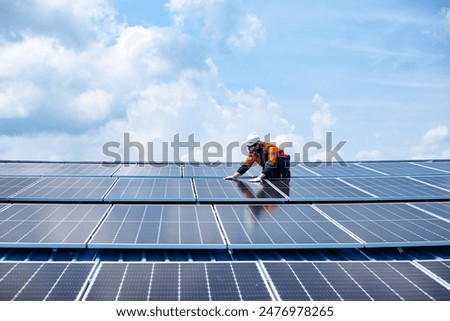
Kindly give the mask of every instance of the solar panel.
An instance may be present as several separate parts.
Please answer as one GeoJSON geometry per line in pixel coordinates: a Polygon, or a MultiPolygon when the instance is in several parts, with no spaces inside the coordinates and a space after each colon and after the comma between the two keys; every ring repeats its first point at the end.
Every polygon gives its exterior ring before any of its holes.
{"type": "Polygon", "coordinates": [[[317,207],[327,215],[336,221],[365,242],[367,247],[400,246],[450,245],[450,223],[444,221],[405,204],[399,203],[370,203],[368,204],[318,204],[317,207]]]}
{"type": "Polygon", "coordinates": [[[111,202],[162,202],[166,203],[171,202],[195,202],[195,198],[192,185],[192,181],[189,179],[175,178],[130,178],[120,177],[116,183],[105,197],[105,200],[111,202]]]}
{"type": "Polygon", "coordinates": [[[445,161],[435,160],[435,161],[423,163],[419,163],[422,165],[428,167],[433,168],[437,170],[441,171],[444,173],[450,173],[450,161],[445,161]]]}
{"type": "Polygon", "coordinates": [[[181,166],[174,164],[124,164],[118,171],[114,173],[114,176],[142,177],[154,177],[165,178],[174,177],[181,178],[181,166]]]}
{"type": "Polygon", "coordinates": [[[4,200],[8,201],[14,195],[24,189],[34,184],[39,179],[30,177],[0,177],[0,200],[4,200]]]}
{"type": "Polygon", "coordinates": [[[397,176],[432,175],[438,175],[443,173],[434,169],[418,165],[412,162],[365,162],[359,164],[359,166],[381,172],[388,175],[397,176]]]}
{"type": "Polygon", "coordinates": [[[178,263],[172,262],[163,262],[149,263],[145,262],[127,263],[108,263],[102,262],[98,273],[88,289],[85,300],[92,301],[98,300],[119,301],[231,301],[239,300],[250,301],[258,301],[271,300],[272,298],[267,286],[255,262],[182,262],[178,263]]]}
{"type": "Polygon", "coordinates": [[[380,200],[421,200],[444,199],[450,197],[450,192],[439,189],[422,183],[406,177],[371,177],[363,178],[345,178],[341,180],[370,193],[380,200]]]}
{"type": "Polygon", "coordinates": [[[431,272],[437,277],[441,279],[447,283],[450,284],[450,260],[434,260],[432,261],[418,261],[417,263],[431,272]]]}
{"type": "Polygon", "coordinates": [[[198,201],[209,203],[214,202],[218,203],[223,202],[260,203],[277,202],[282,202],[287,200],[285,196],[278,191],[274,186],[266,182],[262,183],[249,183],[248,180],[243,179],[230,181],[226,181],[222,179],[195,178],[194,183],[198,201]]]}
{"type": "Polygon", "coordinates": [[[122,165],[117,164],[111,165],[104,165],[100,163],[65,163],[58,167],[47,173],[46,172],[46,176],[51,176],[70,177],[74,176],[76,177],[85,176],[94,177],[92,176],[108,177],[112,176],[114,172],[118,170],[122,165]]]}
{"type": "Polygon", "coordinates": [[[40,247],[46,247],[59,248],[63,247],[84,248],[90,236],[97,226],[109,207],[108,205],[68,204],[14,204],[0,212],[0,247],[29,247],[33,248],[40,247]]]}
{"type": "Polygon", "coordinates": [[[245,248],[323,248],[352,247],[363,247],[360,243],[324,217],[308,205],[292,205],[258,204],[256,205],[216,205],[217,212],[224,230],[230,249],[245,248]]]}
{"type": "Polygon", "coordinates": [[[288,190],[289,201],[302,202],[331,201],[343,201],[356,200],[361,201],[370,200],[374,200],[374,197],[369,194],[359,190],[335,178],[293,178],[289,180],[281,180],[275,181],[278,188],[282,188],[284,191],[288,190]]]}
{"type": "Polygon", "coordinates": [[[196,177],[211,178],[222,178],[231,175],[235,173],[239,166],[238,164],[228,163],[220,163],[216,164],[212,163],[210,164],[197,164],[199,165],[186,164],[183,169],[183,176],[192,178],[196,177]]]}
{"type": "Polygon", "coordinates": [[[0,175],[11,176],[40,176],[44,175],[49,172],[56,169],[61,166],[61,163],[54,163],[32,162],[9,162],[5,163],[0,163],[0,175]]]}
{"type": "Polygon", "coordinates": [[[294,165],[292,162],[291,164],[290,170],[291,176],[292,177],[311,177],[320,176],[319,174],[312,170],[315,168],[313,166],[309,166],[305,164],[300,164],[294,165]]]}
{"type": "Polygon", "coordinates": [[[406,261],[389,262],[299,262],[287,261],[289,262],[262,262],[270,278],[278,297],[282,300],[291,301],[319,300],[324,301],[340,300],[349,301],[369,300],[380,301],[396,301],[405,300],[409,301],[430,300],[450,300],[450,291],[439,283],[406,261]]]}
{"type": "Polygon", "coordinates": [[[77,262],[0,262],[0,301],[71,301],[78,300],[87,284],[87,280],[95,264],[90,262],[85,263],[77,262]]]}
{"type": "Polygon", "coordinates": [[[315,173],[319,176],[332,177],[343,177],[374,176],[378,176],[382,175],[381,173],[359,166],[354,163],[324,162],[317,166],[314,163],[302,165],[307,167],[307,169],[315,173]]]}
{"type": "Polygon", "coordinates": [[[414,180],[426,183],[427,184],[433,186],[435,186],[448,192],[450,192],[450,176],[445,175],[447,176],[419,177],[412,177],[414,180]]]}
{"type": "Polygon", "coordinates": [[[103,178],[95,177],[91,178],[85,177],[54,177],[56,178],[44,177],[31,187],[19,193],[12,198],[15,201],[44,201],[48,202],[55,201],[75,201],[79,202],[84,201],[102,201],[104,196],[116,179],[114,178],[103,178]]]}
{"type": "Polygon", "coordinates": [[[89,248],[214,248],[226,248],[211,207],[206,205],[138,205],[114,205],[99,229],[95,234],[89,244],[89,248]]]}
{"type": "Polygon", "coordinates": [[[450,220],[450,202],[420,202],[418,203],[413,203],[413,205],[424,210],[448,220],[450,220]]]}

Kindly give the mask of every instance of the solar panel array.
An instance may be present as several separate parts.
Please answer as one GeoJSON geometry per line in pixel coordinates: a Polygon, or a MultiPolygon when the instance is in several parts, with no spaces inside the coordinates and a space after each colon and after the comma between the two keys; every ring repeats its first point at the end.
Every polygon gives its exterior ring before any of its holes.
{"type": "Polygon", "coordinates": [[[449,248],[450,241],[450,161],[418,161],[414,162],[365,162],[341,164],[293,164],[291,179],[267,180],[261,183],[250,183],[248,178],[257,176],[260,171],[255,167],[239,180],[226,181],[222,179],[235,171],[240,164],[121,164],[45,162],[0,162],[0,250],[11,252],[27,249],[54,249],[67,248],[76,251],[103,251],[172,250],[182,254],[178,262],[106,262],[89,255],[87,261],[39,262],[0,260],[0,300],[450,300],[450,257],[437,257],[433,260],[413,260],[408,257],[401,261],[303,261],[288,259],[281,261],[258,259],[241,261],[234,255],[234,251],[253,253],[243,258],[258,257],[257,251],[277,250],[288,251],[307,250],[366,251],[387,248],[449,248]],[[234,259],[217,262],[207,258],[201,262],[186,262],[187,251],[222,251],[234,259]]]}

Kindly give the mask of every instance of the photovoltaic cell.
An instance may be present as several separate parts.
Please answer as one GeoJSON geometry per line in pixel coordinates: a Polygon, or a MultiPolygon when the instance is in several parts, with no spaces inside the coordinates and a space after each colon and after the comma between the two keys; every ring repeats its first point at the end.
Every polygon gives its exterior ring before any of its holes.
{"type": "Polygon", "coordinates": [[[120,177],[116,183],[111,189],[105,198],[106,201],[115,202],[180,202],[195,202],[195,198],[193,192],[192,182],[190,179],[174,178],[130,178],[120,177]]]}
{"type": "Polygon", "coordinates": [[[313,171],[314,166],[310,166],[305,164],[299,164],[293,165],[295,164],[291,163],[290,171],[291,175],[291,177],[313,177],[320,176],[319,174],[313,171]]]}
{"type": "Polygon", "coordinates": [[[116,179],[114,178],[102,178],[96,177],[92,178],[84,177],[53,177],[55,178],[45,177],[32,186],[14,196],[12,200],[19,201],[45,201],[49,202],[54,201],[75,201],[79,202],[86,201],[102,201],[103,197],[116,179]]]}
{"type": "Polygon", "coordinates": [[[325,248],[348,247],[363,247],[360,243],[324,217],[308,205],[291,205],[259,204],[257,205],[216,205],[217,212],[227,238],[231,249],[244,248],[325,248]]]}
{"type": "Polygon", "coordinates": [[[396,301],[405,300],[409,301],[430,300],[450,300],[450,290],[446,288],[407,261],[387,262],[373,262],[369,261],[359,262],[289,262],[262,262],[280,299],[285,301],[323,300],[330,301],[334,300],[355,301],[363,300],[386,301],[396,301]]]}
{"type": "Polygon", "coordinates": [[[109,165],[98,163],[66,163],[46,173],[46,176],[74,177],[82,177],[84,176],[93,177],[97,176],[102,177],[109,177],[123,165],[116,164],[112,165],[110,163],[109,165]]]}
{"type": "Polygon", "coordinates": [[[246,180],[243,179],[230,181],[226,181],[222,179],[213,179],[195,178],[194,181],[198,202],[230,202],[253,203],[282,202],[287,200],[278,190],[271,185],[265,182],[261,184],[259,183],[250,183],[246,180]]]}
{"type": "MultiPolygon", "coordinates": [[[[438,188],[444,189],[450,193],[450,180],[450,176],[444,175],[446,176],[438,176],[430,177],[432,176],[426,177],[415,177],[413,178],[419,181],[424,182],[430,185],[440,187],[438,188]]],[[[449,197],[450,199],[450,194],[449,195],[448,193],[449,197]]]]}
{"type": "Polygon", "coordinates": [[[450,245],[450,223],[444,221],[405,204],[399,203],[370,203],[368,204],[321,204],[315,205],[323,212],[336,221],[365,242],[367,247],[398,246],[413,246],[446,245],[450,245]]]}
{"type": "Polygon", "coordinates": [[[0,175],[11,176],[41,176],[46,174],[60,167],[62,163],[54,163],[32,162],[9,162],[5,163],[0,163],[0,175]]]}
{"type": "Polygon", "coordinates": [[[171,177],[176,178],[181,178],[181,166],[176,164],[124,164],[118,171],[114,173],[114,176],[139,177],[152,177],[167,178],[171,177]]]}
{"type": "Polygon", "coordinates": [[[415,206],[425,210],[448,220],[450,220],[450,202],[420,202],[418,203],[411,203],[415,206]]]}
{"type": "Polygon", "coordinates": [[[443,280],[449,284],[450,284],[450,260],[436,260],[432,261],[419,261],[418,263],[425,268],[430,271],[435,275],[443,280]]]}
{"type": "Polygon", "coordinates": [[[197,177],[210,178],[222,178],[234,174],[239,167],[239,164],[229,163],[222,163],[216,164],[213,163],[209,164],[197,164],[199,165],[186,164],[183,169],[183,177],[189,177],[193,178],[197,177]]]}
{"type": "Polygon", "coordinates": [[[365,162],[360,164],[361,166],[367,168],[382,172],[388,175],[395,176],[405,176],[428,175],[439,175],[444,173],[439,171],[429,168],[423,166],[419,166],[412,162],[365,162]]]}
{"type": "Polygon", "coordinates": [[[172,262],[140,263],[107,263],[103,262],[97,275],[88,290],[85,299],[89,301],[102,300],[131,301],[232,301],[236,300],[253,301],[271,300],[272,298],[259,270],[254,262],[182,262],[178,263],[172,262]]]}
{"type": "Polygon", "coordinates": [[[226,247],[211,207],[206,205],[138,205],[114,205],[103,223],[88,245],[92,248],[220,248],[225,249],[226,247]]]}
{"type": "Polygon", "coordinates": [[[427,167],[433,168],[439,170],[444,172],[442,173],[450,173],[450,161],[439,161],[437,160],[435,161],[423,163],[422,164],[427,167]]]}
{"type": "Polygon", "coordinates": [[[307,168],[320,176],[329,177],[354,177],[374,176],[378,176],[382,175],[382,174],[363,167],[358,166],[353,163],[346,163],[330,162],[326,163],[324,162],[317,166],[317,165],[313,163],[309,164],[301,165],[303,166],[307,166],[307,168]]]}
{"type": "Polygon", "coordinates": [[[372,194],[380,200],[421,200],[444,199],[450,197],[450,191],[445,191],[422,183],[406,177],[369,177],[365,178],[359,177],[361,178],[343,178],[343,181],[347,182],[372,194]]]}
{"type": "Polygon", "coordinates": [[[289,180],[281,180],[275,181],[278,188],[282,188],[289,196],[289,201],[304,202],[327,201],[343,201],[356,200],[361,201],[370,200],[374,200],[374,197],[342,182],[335,178],[293,178],[289,180]]]}
{"type": "Polygon", "coordinates": [[[109,207],[108,205],[68,204],[14,204],[0,212],[0,247],[46,247],[59,248],[63,247],[84,248],[90,236],[98,225],[109,207]]]}
{"type": "Polygon", "coordinates": [[[0,177],[0,200],[8,201],[14,195],[25,188],[30,186],[37,182],[39,178],[25,177],[0,177]]]}
{"type": "Polygon", "coordinates": [[[75,262],[70,263],[64,262],[0,262],[0,301],[73,301],[79,299],[87,283],[87,280],[95,264],[87,261],[87,263],[75,262]]]}
{"type": "Polygon", "coordinates": [[[441,171],[439,171],[427,166],[428,163],[410,162],[368,162],[359,164],[363,167],[370,168],[384,173],[393,176],[410,176],[433,175],[437,175],[446,174],[441,171]],[[424,164],[426,166],[420,166],[424,164]]]}

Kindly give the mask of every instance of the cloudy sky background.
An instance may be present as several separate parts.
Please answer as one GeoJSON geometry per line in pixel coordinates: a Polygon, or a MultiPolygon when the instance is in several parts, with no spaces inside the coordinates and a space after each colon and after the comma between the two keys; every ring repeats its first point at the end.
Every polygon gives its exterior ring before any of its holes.
{"type": "MultiPolygon", "coordinates": [[[[209,141],[219,142],[224,148],[232,141],[242,142],[249,132],[270,133],[272,141],[294,143],[289,153],[301,153],[306,142],[315,141],[325,146],[325,132],[333,132],[333,147],[341,141],[347,142],[338,153],[346,160],[450,158],[450,1],[362,1],[300,0],[271,1],[173,0],[169,1],[123,0],[32,0],[22,1],[0,0],[0,159],[45,160],[113,160],[103,152],[104,143],[117,141],[122,147],[112,150],[123,156],[124,133],[129,133],[131,140],[142,143],[153,142],[153,159],[162,159],[162,142],[172,142],[176,133],[185,142],[192,133],[203,147],[209,141]]],[[[309,160],[325,159],[324,150],[310,149],[309,160]]],[[[202,148],[196,148],[195,160],[202,161],[202,148]]],[[[234,148],[232,160],[240,160],[243,156],[234,148]]],[[[181,149],[182,158],[187,159],[187,149],[181,149]]],[[[136,148],[132,156],[137,159],[136,148]]]]}

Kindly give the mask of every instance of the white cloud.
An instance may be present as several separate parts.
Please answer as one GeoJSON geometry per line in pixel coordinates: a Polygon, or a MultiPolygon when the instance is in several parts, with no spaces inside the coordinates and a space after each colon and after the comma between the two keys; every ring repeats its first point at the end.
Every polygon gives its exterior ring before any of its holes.
{"type": "Polygon", "coordinates": [[[418,145],[412,146],[411,150],[411,154],[413,159],[426,159],[441,158],[445,158],[449,151],[444,150],[446,145],[446,141],[448,138],[448,128],[444,124],[430,129],[424,134],[423,134],[418,145]]]}
{"type": "Polygon", "coordinates": [[[249,49],[265,39],[265,30],[257,16],[251,13],[246,13],[238,1],[213,0],[195,0],[191,1],[183,0],[172,0],[167,4],[167,8],[175,15],[176,24],[181,28],[199,29],[199,33],[206,38],[209,44],[227,50],[235,48],[244,49],[249,49]]]}
{"type": "MultiPolygon", "coordinates": [[[[61,2],[55,1],[8,2],[7,12],[22,19],[0,23],[0,127],[3,118],[13,120],[16,133],[0,132],[0,159],[33,159],[102,160],[106,158],[102,151],[103,144],[113,140],[122,144],[118,152],[123,152],[124,133],[130,133],[130,140],[139,142],[147,148],[147,142],[154,142],[155,159],[162,159],[162,142],[171,142],[178,132],[182,141],[186,141],[189,134],[195,133],[195,139],[203,144],[211,140],[218,141],[224,148],[232,141],[243,141],[249,132],[258,131],[262,135],[270,133],[272,138],[300,143],[301,138],[293,134],[294,127],[283,115],[283,109],[262,89],[231,91],[221,80],[220,73],[211,55],[211,51],[200,38],[214,39],[214,44],[249,49],[263,38],[263,27],[256,16],[243,10],[236,2],[210,1],[204,10],[205,1],[173,1],[168,5],[179,19],[190,20],[199,13],[204,21],[203,34],[194,36],[184,30],[189,26],[180,24],[163,28],[119,25],[113,21],[113,12],[106,1],[61,2]]],[[[235,149],[232,160],[240,160],[243,156],[235,149]]],[[[184,151],[181,157],[188,157],[184,151]]]]}
{"type": "Polygon", "coordinates": [[[11,118],[23,118],[29,116],[32,111],[36,109],[44,96],[40,89],[36,87],[33,83],[25,82],[13,82],[15,83],[4,84],[0,83],[0,119],[11,118]]]}
{"type": "Polygon", "coordinates": [[[87,90],[81,94],[75,99],[74,104],[76,115],[74,116],[81,120],[90,121],[96,121],[105,119],[109,115],[114,99],[113,95],[111,93],[100,90],[87,90]]]}
{"type": "Polygon", "coordinates": [[[317,142],[323,142],[326,132],[331,130],[331,126],[335,123],[336,119],[332,114],[330,110],[330,106],[319,94],[315,94],[313,98],[313,103],[319,106],[320,110],[314,112],[310,119],[311,119],[312,125],[313,135],[313,139],[317,142]]]}
{"type": "Polygon", "coordinates": [[[421,138],[422,143],[427,144],[433,144],[438,142],[448,136],[448,128],[442,125],[437,127],[429,129],[421,138]]]}

